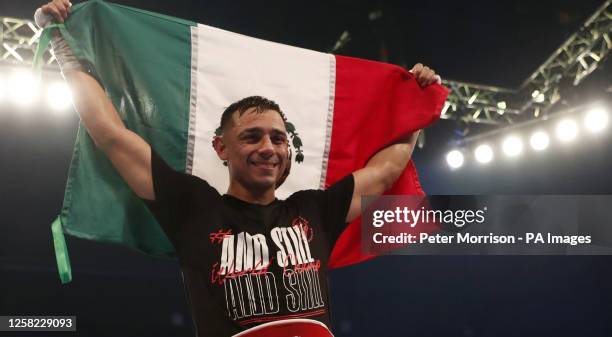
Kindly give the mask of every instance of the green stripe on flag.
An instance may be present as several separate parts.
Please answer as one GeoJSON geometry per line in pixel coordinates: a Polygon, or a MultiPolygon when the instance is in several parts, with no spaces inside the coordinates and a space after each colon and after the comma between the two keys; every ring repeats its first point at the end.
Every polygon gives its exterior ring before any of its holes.
{"type": "Polygon", "coordinates": [[[60,278],[62,284],[70,283],[72,279],[71,267],[67,247],[63,233],[63,229],[60,217],[57,217],[55,221],[51,225],[53,241],[57,265],[60,278]]]}
{"type": "Polygon", "coordinates": [[[63,24],[50,24],[44,29],[39,37],[38,44],[35,53],[33,63],[33,67],[36,77],[40,78],[42,67],[42,60],[44,52],[49,45],[51,38],[52,29],[56,29],[65,30],[65,29],[63,24]]]}
{"type": "MultiPolygon", "coordinates": [[[[185,172],[189,122],[191,85],[191,29],[196,23],[101,1],[90,1],[73,6],[72,11],[61,32],[76,56],[104,88],[126,126],[144,138],[175,169],[185,172]]],[[[54,223],[54,228],[63,227],[63,232],[82,238],[122,244],[148,254],[160,256],[172,256],[175,250],[143,202],[132,192],[103,153],[96,148],[84,127],[80,125],[73,154],[60,217],[54,223]]],[[[66,255],[65,266],[70,270],[66,255]]]]}

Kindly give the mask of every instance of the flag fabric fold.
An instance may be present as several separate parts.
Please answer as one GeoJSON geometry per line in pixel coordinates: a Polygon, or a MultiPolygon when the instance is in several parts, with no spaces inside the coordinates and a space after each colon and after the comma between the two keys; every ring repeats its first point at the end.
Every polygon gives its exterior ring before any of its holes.
{"type": "MultiPolygon", "coordinates": [[[[245,96],[262,95],[277,102],[295,127],[303,144],[304,163],[293,165],[291,174],[277,194],[281,199],[300,189],[325,188],[346,175],[362,167],[376,151],[409,133],[426,127],[438,119],[448,92],[445,87],[435,84],[421,89],[410,73],[394,65],[328,54],[261,40],[189,21],[101,1],[90,1],[73,6],[71,15],[60,30],[76,56],[102,85],[126,126],[143,137],[174,169],[201,177],[221,192],[226,191],[229,180],[227,170],[216,156],[210,144],[224,108],[245,96]]],[[[118,243],[155,256],[173,256],[172,246],[143,202],[133,194],[105,156],[94,145],[84,128],[80,126],[70,167],[63,206],[54,228],[54,237],[60,225],[63,232],[81,238],[118,243]]],[[[359,225],[357,221],[349,225],[337,243],[330,261],[330,267],[349,265],[369,257],[360,254],[359,225]]],[[[412,161],[389,194],[423,194],[414,165],[412,161]]]]}

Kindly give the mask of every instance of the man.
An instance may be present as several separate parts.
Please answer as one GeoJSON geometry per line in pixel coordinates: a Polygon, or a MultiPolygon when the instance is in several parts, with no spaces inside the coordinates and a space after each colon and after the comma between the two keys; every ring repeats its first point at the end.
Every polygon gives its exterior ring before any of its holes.
{"type": "MultiPolygon", "coordinates": [[[[134,193],[144,200],[174,245],[183,274],[190,307],[199,336],[229,336],[273,322],[287,321],[295,327],[304,322],[295,319],[314,320],[327,330],[330,325],[327,280],[327,261],[336,240],[348,223],[359,215],[362,195],[380,195],[391,187],[404,170],[412,154],[418,133],[408,135],[402,140],[381,150],[370,159],[365,167],[345,177],[325,190],[298,191],[285,200],[276,200],[275,191],[290,172],[291,160],[285,117],[280,107],[271,100],[257,96],[247,97],[229,106],[222,114],[219,133],[213,140],[214,150],[228,168],[230,181],[226,195],[221,195],[204,180],[172,170],[156,152],[137,134],[127,129],[101,87],[76,60],[61,36],[56,35],[53,42],[55,52],[65,77],[73,93],[75,106],[89,134],[99,149],[104,152],[134,193]]],[[[70,3],[66,0],[55,0],[41,8],[41,12],[50,15],[62,23],[70,13],[70,3]]],[[[436,81],[436,74],[430,69],[418,64],[411,70],[420,85],[425,86],[436,81]]],[[[307,336],[303,329],[298,335],[307,336]]]]}

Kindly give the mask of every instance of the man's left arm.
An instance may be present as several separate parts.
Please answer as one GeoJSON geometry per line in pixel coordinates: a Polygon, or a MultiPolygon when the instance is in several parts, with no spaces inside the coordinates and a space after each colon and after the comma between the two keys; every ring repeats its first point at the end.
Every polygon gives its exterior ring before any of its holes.
{"type": "MultiPolygon", "coordinates": [[[[401,175],[409,161],[413,152],[420,130],[418,130],[383,149],[376,153],[368,162],[365,167],[353,173],[354,179],[354,188],[350,206],[346,218],[346,222],[350,222],[360,215],[361,211],[361,196],[375,196],[382,195],[386,190],[390,189],[395,182],[401,175]]],[[[411,71],[419,84],[423,87],[440,81],[439,76],[431,69],[419,63],[414,66],[411,71]]]]}
{"type": "Polygon", "coordinates": [[[368,162],[365,167],[353,173],[354,179],[354,187],[352,199],[346,219],[346,222],[350,222],[360,215],[361,211],[361,197],[382,195],[386,190],[390,189],[403,172],[411,157],[413,151],[420,131],[416,131],[393,144],[377,152],[368,162]]]}

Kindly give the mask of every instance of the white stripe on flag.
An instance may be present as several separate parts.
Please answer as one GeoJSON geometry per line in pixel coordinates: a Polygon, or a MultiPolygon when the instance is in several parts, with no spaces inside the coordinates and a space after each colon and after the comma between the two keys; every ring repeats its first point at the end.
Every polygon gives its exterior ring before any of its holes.
{"type": "Polygon", "coordinates": [[[190,28],[191,38],[191,68],[190,75],[191,79],[190,88],[190,102],[188,136],[188,141],[186,155],[186,173],[193,174],[194,152],[196,119],[197,97],[197,83],[198,71],[197,67],[198,61],[198,30],[196,25],[190,28]]]}
{"type": "Polygon", "coordinates": [[[303,142],[305,160],[302,164],[293,163],[291,175],[277,193],[278,197],[285,198],[296,190],[321,187],[322,168],[327,161],[324,157],[327,139],[331,136],[327,127],[333,105],[333,55],[321,53],[257,39],[199,24],[197,28],[197,41],[194,41],[197,65],[191,69],[197,69],[197,96],[196,100],[194,156],[192,166],[192,173],[206,180],[221,193],[225,193],[229,182],[227,169],[218,158],[211,145],[214,131],[218,127],[222,111],[232,103],[247,96],[260,95],[276,101],[285,113],[289,121],[294,124],[299,135],[303,142]]]}

